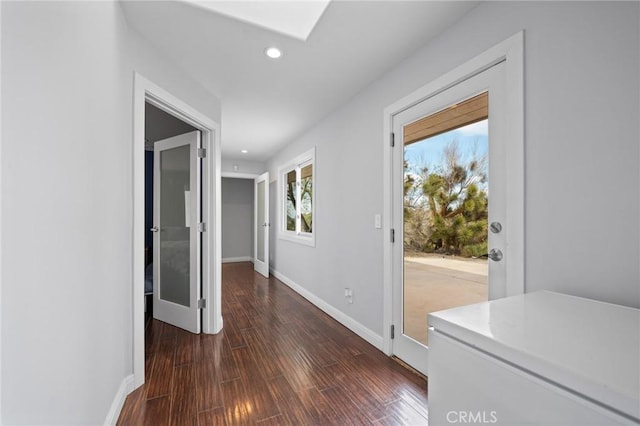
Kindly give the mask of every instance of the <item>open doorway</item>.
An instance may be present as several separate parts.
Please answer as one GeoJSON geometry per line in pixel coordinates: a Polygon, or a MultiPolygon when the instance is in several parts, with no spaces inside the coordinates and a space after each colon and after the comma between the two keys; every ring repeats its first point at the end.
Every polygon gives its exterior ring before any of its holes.
{"type": "MultiPolygon", "coordinates": [[[[145,233],[149,228],[145,226],[145,142],[146,103],[151,105],[195,128],[196,143],[189,142],[189,158],[201,157],[201,178],[197,185],[192,185],[202,196],[202,223],[193,221],[201,235],[201,256],[196,257],[202,260],[197,267],[202,281],[201,299],[197,300],[197,314],[201,316],[202,332],[211,334],[218,333],[222,328],[223,323],[221,311],[220,204],[220,127],[218,123],[137,73],[134,77],[133,126],[133,218],[132,249],[133,342],[132,347],[133,365],[132,390],[145,383],[145,337],[144,333],[145,315],[144,277],[145,263],[145,233]]],[[[187,195],[183,189],[182,194],[186,201],[187,195]]],[[[199,207],[190,211],[200,211],[199,207]]]]}
{"type": "Polygon", "coordinates": [[[223,176],[221,181],[222,233],[222,263],[253,262],[254,231],[254,182],[252,178],[236,178],[223,176]]]}
{"type": "Polygon", "coordinates": [[[268,279],[269,275],[269,237],[270,233],[269,210],[269,172],[259,174],[222,173],[221,193],[222,197],[221,203],[222,223],[222,263],[252,262],[255,270],[268,279]]]}

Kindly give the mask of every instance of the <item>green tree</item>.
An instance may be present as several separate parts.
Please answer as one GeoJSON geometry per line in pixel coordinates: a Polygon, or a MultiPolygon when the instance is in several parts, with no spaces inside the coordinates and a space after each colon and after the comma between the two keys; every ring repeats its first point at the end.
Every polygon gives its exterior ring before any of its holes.
{"type": "Polygon", "coordinates": [[[409,232],[404,244],[411,248],[426,252],[434,252],[470,256],[479,256],[487,252],[487,235],[488,201],[486,188],[487,174],[487,158],[474,155],[467,161],[463,160],[456,140],[452,140],[444,149],[442,163],[432,171],[426,166],[413,173],[408,172],[408,167],[405,163],[405,230],[409,232]]]}
{"type": "Polygon", "coordinates": [[[406,249],[418,251],[428,251],[427,243],[431,234],[431,228],[428,207],[426,200],[422,191],[422,183],[428,175],[430,169],[425,166],[411,170],[408,163],[405,159],[404,166],[404,242],[406,249]]]}
{"type": "Polygon", "coordinates": [[[438,172],[429,174],[421,189],[428,201],[432,230],[430,242],[434,251],[471,256],[478,256],[486,251],[488,207],[487,193],[478,186],[486,182],[486,159],[478,159],[475,155],[467,164],[462,161],[457,142],[455,140],[448,144],[444,151],[444,164],[438,172]]]}

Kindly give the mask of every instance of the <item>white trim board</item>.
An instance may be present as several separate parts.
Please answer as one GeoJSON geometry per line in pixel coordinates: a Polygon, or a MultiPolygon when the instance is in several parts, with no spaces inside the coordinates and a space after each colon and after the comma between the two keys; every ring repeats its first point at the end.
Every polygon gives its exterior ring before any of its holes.
{"type": "MultiPolygon", "coordinates": [[[[1,387],[2,381],[2,332],[1,334],[2,327],[1,316],[2,296],[2,231],[2,193],[0,190],[0,425],[2,421],[2,385],[1,387]]],[[[2,160],[2,102],[0,102],[0,189],[2,186],[2,166],[1,168],[2,160]]],[[[0,99],[2,99],[2,70],[2,56],[0,53],[0,99]]],[[[0,22],[2,22],[2,8],[0,4],[0,22]]],[[[0,33],[0,46],[2,45],[1,40],[1,30],[0,33]]]]}
{"type": "Polygon", "coordinates": [[[202,297],[207,300],[207,308],[202,310],[203,320],[202,329],[204,333],[217,333],[222,329],[223,323],[221,312],[221,219],[221,180],[220,173],[221,167],[220,128],[219,124],[181,100],[150,81],[138,73],[134,71],[133,116],[133,222],[132,243],[133,355],[133,366],[134,388],[141,386],[145,381],[144,352],[144,232],[145,195],[144,178],[145,101],[202,131],[202,140],[207,153],[203,166],[203,207],[207,213],[205,220],[208,225],[204,238],[202,256],[210,261],[208,265],[203,265],[203,282],[202,297]]]}
{"type": "Polygon", "coordinates": [[[521,31],[456,68],[388,106],[383,112],[383,184],[384,216],[383,229],[386,230],[383,246],[383,330],[383,351],[388,355],[392,355],[391,329],[393,310],[392,298],[393,294],[393,245],[387,237],[392,227],[393,208],[392,201],[392,158],[390,144],[394,116],[399,113],[487,69],[500,61],[506,61],[506,107],[509,112],[509,118],[507,122],[506,136],[509,141],[507,156],[507,192],[509,199],[507,203],[507,225],[511,236],[505,254],[510,260],[507,269],[507,296],[525,292],[524,248],[525,225],[524,206],[524,32],[521,31]]]}
{"type": "Polygon", "coordinates": [[[129,375],[123,379],[115,395],[104,423],[105,426],[115,426],[117,422],[127,396],[134,388],[134,375],[129,375]]]}
{"type": "Polygon", "coordinates": [[[248,256],[244,257],[238,257],[226,258],[222,258],[222,263],[229,263],[248,262],[253,262],[253,258],[248,256]]]}
{"type": "Polygon", "coordinates": [[[221,177],[226,178],[250,179],[254,179],[260,176],[261,175],[249,173],[241,173],[224,171],[222,172],[221,173],[221,177]]]}
{"type": "Polygon", "coordinates": [[[383,336],[377,334],[357,321],[318,297],[276,270],[271,269],[271,274],[304,298],[334,319],[378,349],[383,351],[383,336]]]}

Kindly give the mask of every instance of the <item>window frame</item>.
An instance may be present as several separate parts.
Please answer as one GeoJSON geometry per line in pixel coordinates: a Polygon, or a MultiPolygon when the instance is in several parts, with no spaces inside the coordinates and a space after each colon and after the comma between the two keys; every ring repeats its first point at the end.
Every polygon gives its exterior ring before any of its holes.
{"type": "Polygon", "coordinates": [[[279,212],[278,217],[278,238],[310,246],[315,248],[316,220],[316,168],[315,147],[292,159],[278,168],[278,208],[279,212]],[[313,166],[311,176],[313,189],[311,203],[312,229],[309,233],[301,231],[301,192],[299,189],[302,181],[301,170],[309,165],[313,166]],[[287,230],[287,194],[285,188],[287,184],[287,175],[295,170],[296,174],[296,231],[287,230]]]}

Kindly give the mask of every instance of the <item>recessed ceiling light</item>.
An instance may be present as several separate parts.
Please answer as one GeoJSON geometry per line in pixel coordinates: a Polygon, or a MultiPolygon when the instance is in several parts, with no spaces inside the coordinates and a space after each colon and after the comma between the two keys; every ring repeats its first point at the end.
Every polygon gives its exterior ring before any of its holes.
{"type": "Polygon", "coordinates": [[[275,47],[270,47],[265,50],[265,54],[269,57],[273,59],[281,58],[282,54],[281,50],[275,47]]]}
{"type": "Polygon", "coordinates": [[[244,149],[240,151],[242,152],[241,153],[245,154],[248,153],[248,150],[244,149]]]}

